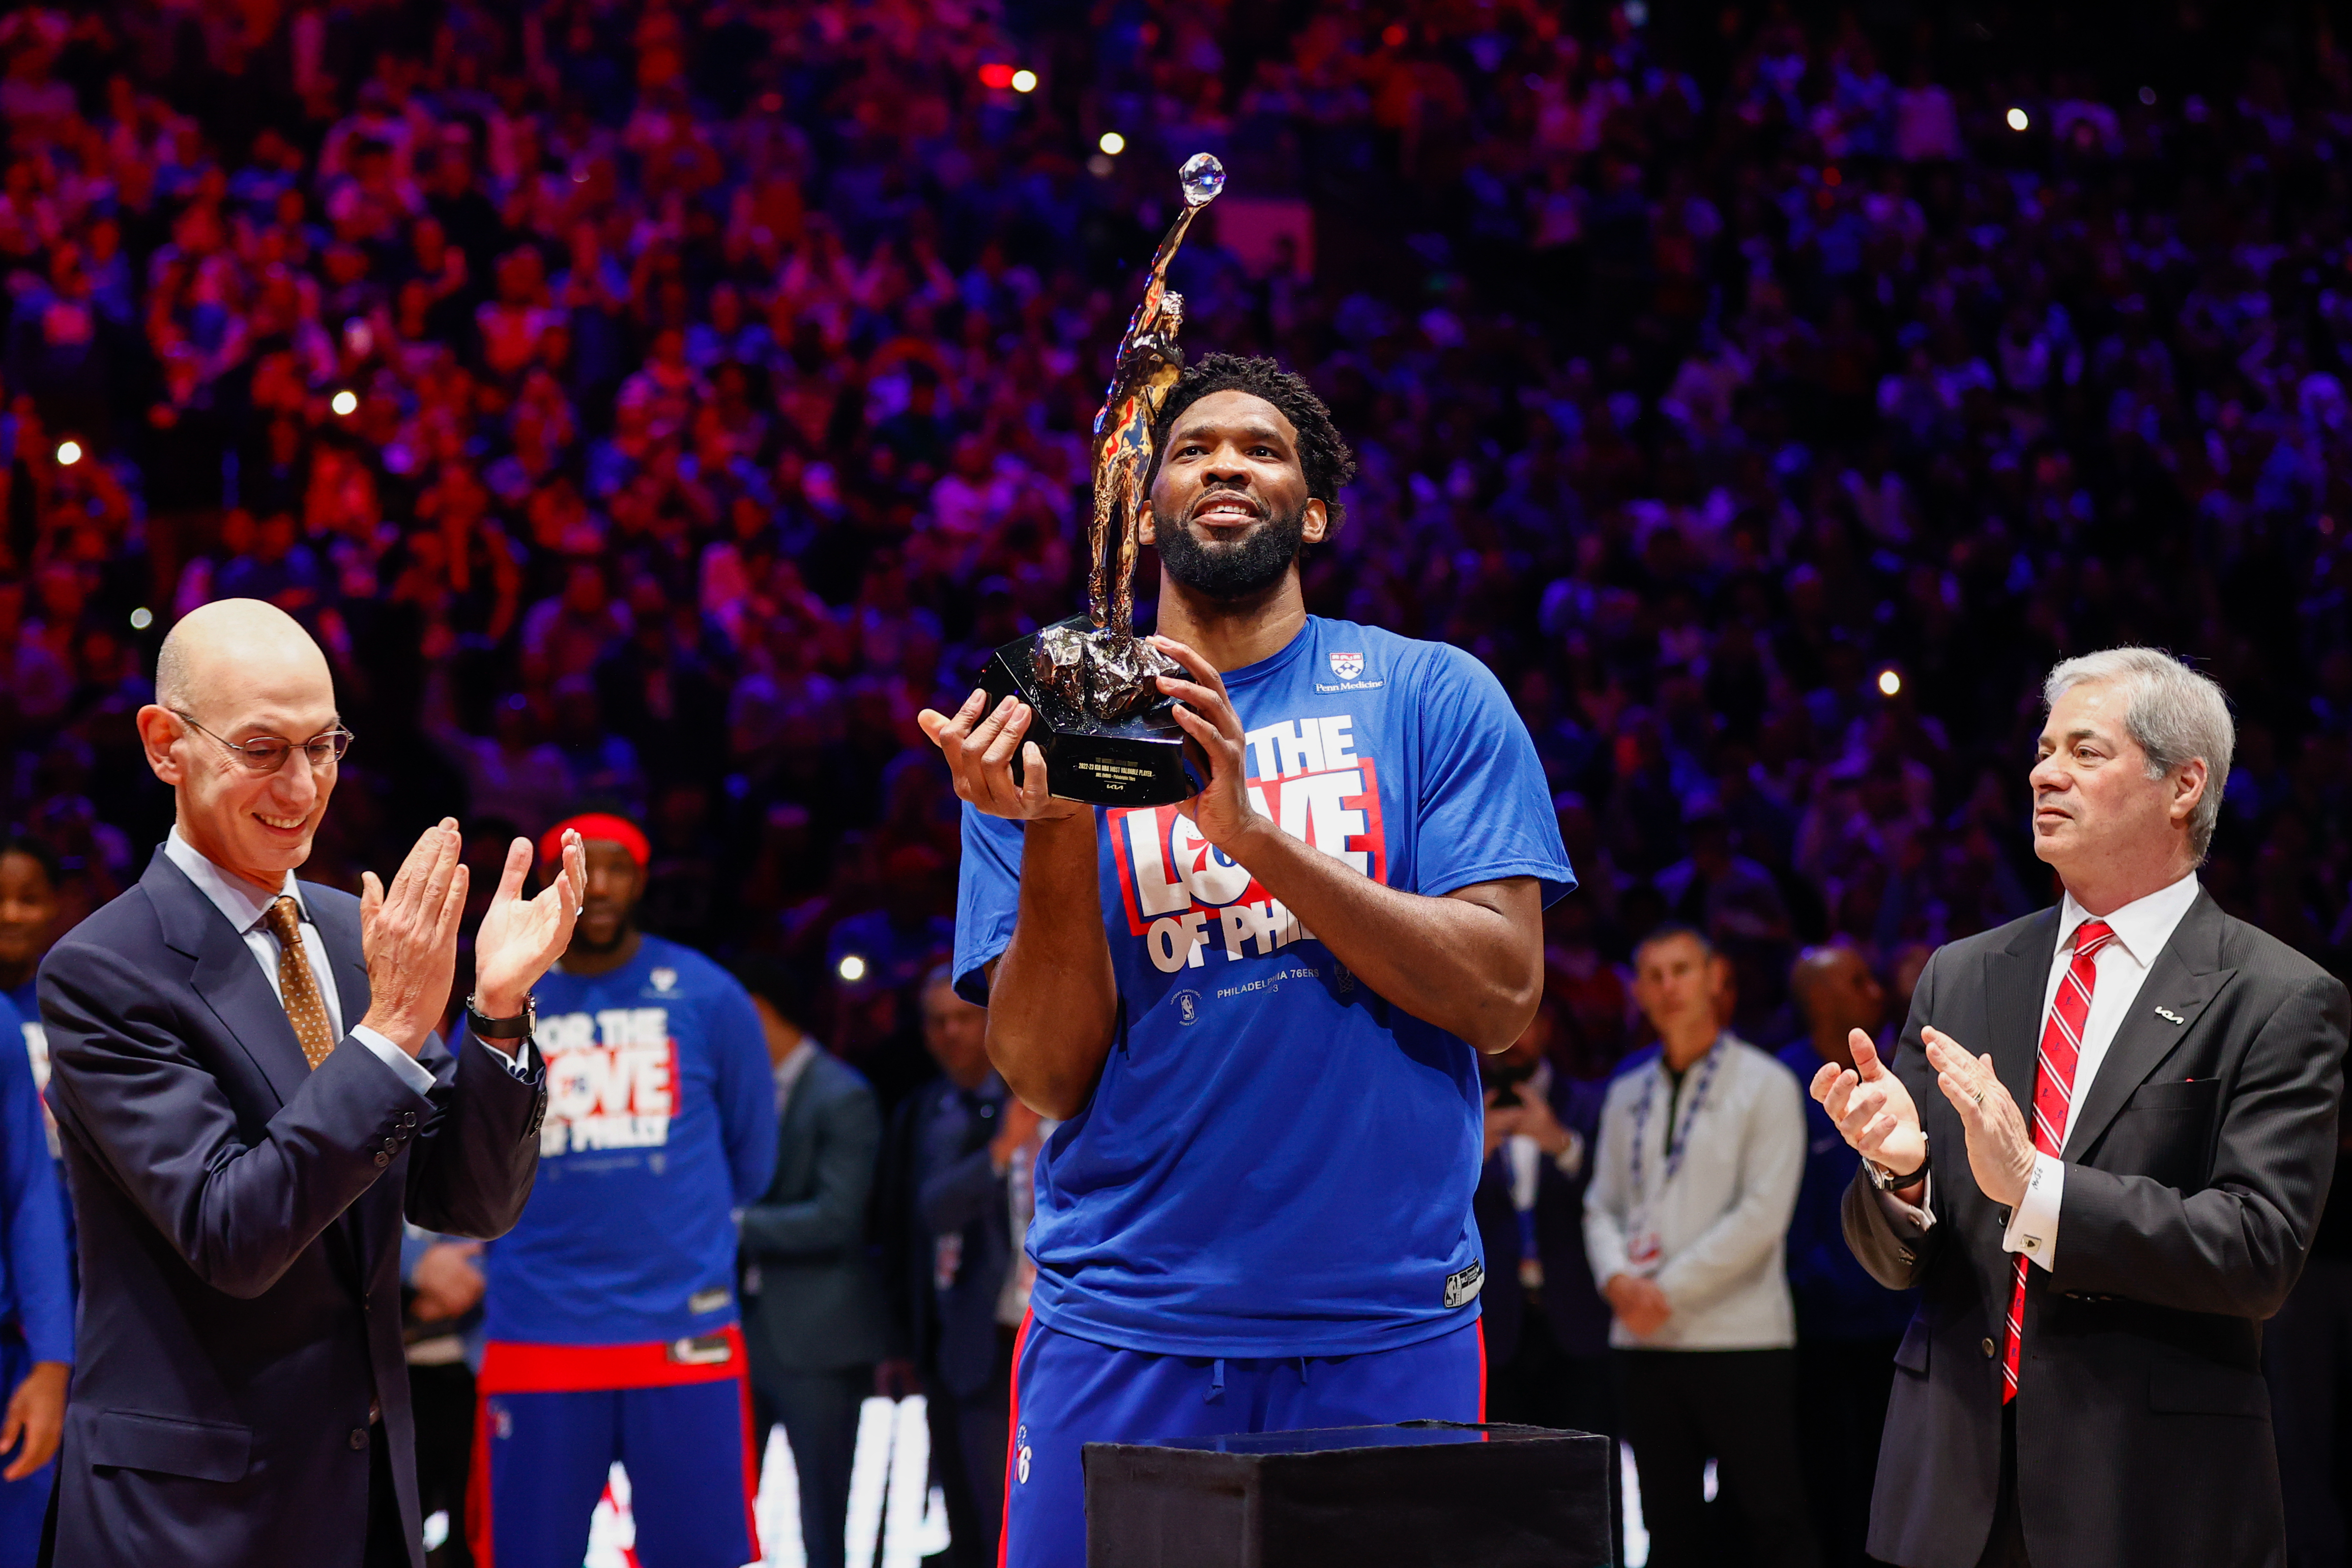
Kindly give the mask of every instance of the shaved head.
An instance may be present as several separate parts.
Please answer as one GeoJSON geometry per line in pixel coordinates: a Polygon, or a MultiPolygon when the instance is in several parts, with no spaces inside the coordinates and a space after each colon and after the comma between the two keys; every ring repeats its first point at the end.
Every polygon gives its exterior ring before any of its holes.
{"type": "Polygon", "coordinates": [[[1864,957],[1852,946],[1837,943],[1807,949],[1793,964],[1790,978],[1790,990],[1817,1048],[1826,1059],[1851,1062],[1847,1037],[1855,1028],[1873,1034],[1884,1020],[1886,994],[1864,957]]]}
{"type": "Polygon", "coordinates": [[[313,675],[331,690],[331,678],[324,655],[310,634],[289,614],[262,600],[232,597],[202,605],[179,621],[167,635],[158,653],[155,678],[157,705],[178,711],[201,713],[197,705],[237,684],[241,671],[313,675]]]}
{"type": "Polygon", "coordinates": [[[323,652],[300,624],[278,607],[255,599],[227,599],[203,605],[177,622],[158,653],[155,702],[141,709],[137,721],[148,764],[175,795],[175,834],[218,868],[273,891],[305,860],[339,773],[334,759],[313,763],[299,748],[339,727],[332,674],[323,652]],[[244,748],[267,738],[296,747],[268,766],[244,748]]]}

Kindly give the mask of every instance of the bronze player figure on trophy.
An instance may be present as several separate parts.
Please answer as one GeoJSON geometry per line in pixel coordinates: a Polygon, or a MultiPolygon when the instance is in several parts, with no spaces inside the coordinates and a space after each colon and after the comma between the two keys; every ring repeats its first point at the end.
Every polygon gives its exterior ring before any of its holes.
{"type": "Polygon", "coordinates": [[[1133,634],[1133,575],[1152,453],[1152,431],[1162,400],[1181,372],[1182,297],[1167,289],[1167,269],[1196,215],[1223,190],[1225,174],[1217,158],[1201,153],[1181,170],[1185,205],[1154,254],[1144,294],[1119,343],[1112,381],[1095,422],[1088,611],[996,650],[981,681],[994,699],[1016,693],[1037,712],[1029,738],[1040,744],[1057,795],[1102,805],[1167,804],[1191,797],[1195,789],[1183,766],[1183,732],[1167,714],[1171,700],[1159,692],[1155,678],[1181,669],[1133,634]]]}

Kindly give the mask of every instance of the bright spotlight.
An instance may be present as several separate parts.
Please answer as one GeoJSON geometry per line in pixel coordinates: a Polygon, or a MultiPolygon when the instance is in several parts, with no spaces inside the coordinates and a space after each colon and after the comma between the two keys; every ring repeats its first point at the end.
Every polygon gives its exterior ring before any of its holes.
{"type": "Polygon", "coordinates": [[[358,399],[351,390],[343,389],[335,393],[330,402],[332,412],[339,416],[350,416],[358,407],[358,399]]]}
{"type": "Polygon", "coordinates": [[[2021,132],[2029,129],[2030,121],[2028,114],[2021,107],[2012,107],[2007,110],[2005,118],[2009,128],[2015,132],[2021,132]]]}
{"type": "Polygon", "coordinates": [[[84,455],[83,447],[76,441],[68,439],[59,444],[56,451],[56,459],[60,466],[70,467],[79,462],[84,455]]]}
{"type": "Polygon", "coordinates": [[[1099,150],[1104,153],[1115,156],[1123,152],[1126,145],[1125,138],[1116,131],[1104,132],[1098,141],[1099,150]]]}
{"type": "Polygon", "coordinates": [[[838,963],[836,972],[842,982],[854,984],[860,982],[866,977],[867,971],[866,962],[862,956],[853,953],[843,956],[838,963]]]}
{"type": "Polygon", "coordinates": [[[154,618],[152,611],[146,606],[138,606],[130,613],[129,621],[133,631],[142,631],[149,628],[153,623],[154,618]]]}
{"type": "Polygon", "coordinates": [[[1039,79],[1034,71],[1024,68],[1014,71],[1009,84],[1015,92],[1025,94],[1032,92],[1037,87],[1039,79]]]}
{"type": "Polygon", "coordinates": [[[1899,694],[1902,689],[1902,679],[1895,669],[1890,668],[1881,671],[1877,678],[1877,687],[1883,695],[1891,698],[1899,694]]]}

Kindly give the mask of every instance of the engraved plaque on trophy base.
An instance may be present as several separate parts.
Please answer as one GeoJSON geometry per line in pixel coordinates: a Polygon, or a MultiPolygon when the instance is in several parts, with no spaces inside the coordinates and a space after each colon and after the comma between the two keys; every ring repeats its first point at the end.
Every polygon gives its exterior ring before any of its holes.
{"type": "MultiPolygon", "coordinates": [[[[1054,795],[1097,805],[1132,806],[1168,805],[1188,799],[1199,790],[1183,759],[1186,735],[1172,716],[1173,699],[1162,698],[1132,717],[1113,721],[1092,717],[1037,678],[1037,647],[1045,631],[1002,646],[990,658],[980,678],[992,709],[1006,696],[1018,696],[1035,714],[1024,742],[1034,742],[1045,757],[1054,795]]],[[[1089,619],[1082,614],[1058,625],[1077,633],[1090,629],[1089,619]]],[[[1023,753],[1015,751],[1011,768],[1016,784],[1024,777],[1023,753]]]]}

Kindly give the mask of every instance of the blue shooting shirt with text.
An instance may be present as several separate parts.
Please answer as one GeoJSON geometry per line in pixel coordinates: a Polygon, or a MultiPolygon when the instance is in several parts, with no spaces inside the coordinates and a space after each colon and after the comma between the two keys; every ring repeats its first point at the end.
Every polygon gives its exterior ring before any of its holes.
{"type": "Polygon", "coordinates": [[[22,1017],[13,1003],[0,996],[0,1227],[5,1227],[5,1277],[0,1277],[0,1321],[18,1326],[33,1361],[73,1361],[74,1310],[64,1202],[48,1144],[22,1017]]]}
{"type": "MultiPolygon", "coordinates": [[[[1483,1101],[1473,1048],[1374,995],[1244,869],[1205,843],[1174,806],[1099,809],[1100,888],[1124,1023],[1088,1106],[1055,1131],[1040,1158],[1028,1247],[1039,1269],[1032,1300],[1037,1319],[1060,1331],[1122,1349],[1207,1356],[1344,1356],[1416,1343],[1472,1321],[1483,1269],[1471,1205],[1481,1168],[1483,1101]]],[[[1388,887],[1433,897],[1506,878],[1535,878],[1548,904],[1574,885],[1531,738],[1491,671],[1461,649],[1313,616],[1278,654],[1223,676],[1243,728],[1253,805],[1284,830],[1388,887]]],[[[984,1000],[984,967],[1005,949],[1016,911],[1022,828],[966,808],[955,966],[960,991],[984,1000]]]]}
{"type": "Polygon", "coordinates": [[[554,1344],[635,1344],[708,1334],[735,1322],[736,1211],[754,1201],[770,1184],[778,1148],[774,1086],[763,1033],[748,993],[719,965],[695,951],[647,934],[627,965],[591,978],[551,970],[536,986],[537,1047],[546,1058],[548,1100],[536,1184],[518,1226],[487,1249],[487,1331],[489,1340],[554,1344]]]}

